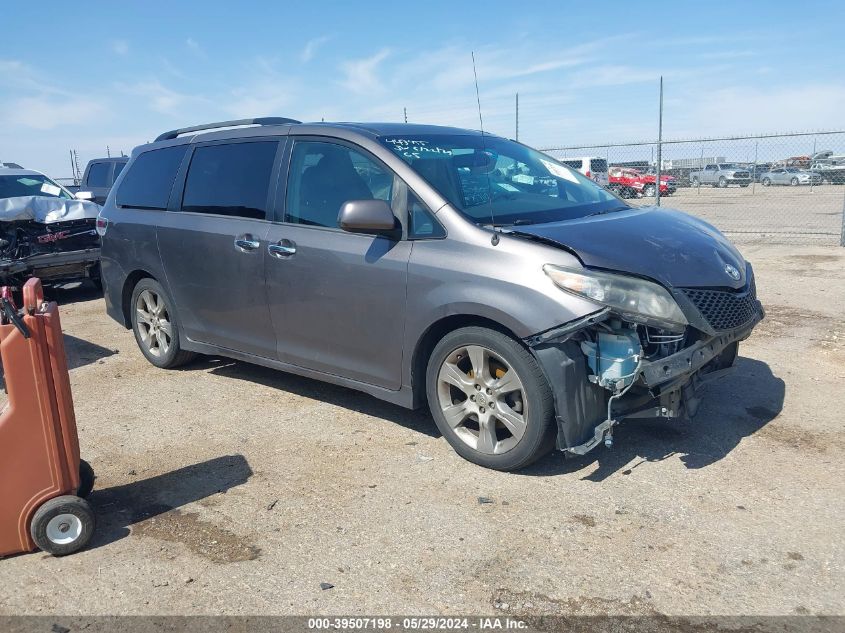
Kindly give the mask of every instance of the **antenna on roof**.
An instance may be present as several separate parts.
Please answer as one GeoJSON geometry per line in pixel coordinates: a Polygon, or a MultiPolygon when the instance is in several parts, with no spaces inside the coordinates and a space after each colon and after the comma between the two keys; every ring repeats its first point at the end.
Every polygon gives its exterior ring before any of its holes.
{"type": "MultiPolygon", "coordinates": [[[[482,112],[480,102],[480,95],[478,83],[474,51],[471,52],[476,94],[482,144],[482,149],[486,155],[485,133],[484,135],[482,112]]],[[[496,246],[499,242],[499,237],[495,227],[495,219],[492,206],[492,185],[490,179],[489,170],[486,174],[488,189],[488,204],[490,208],[491,224],[494,228],[494,233],[491,239],[491,245],[496,246]]]]}
{"type": "Polygon", "coordinates": [[[474,52],[471,52],[472,57],[473,69],[475,85],[475,89],[477,98],[477,102],[478,112],[480,124],[480,129],[482,136],[484,135],[482,114],[480,102],[480,96],[477,76],[476,65],[474,54],[474,52]]]}

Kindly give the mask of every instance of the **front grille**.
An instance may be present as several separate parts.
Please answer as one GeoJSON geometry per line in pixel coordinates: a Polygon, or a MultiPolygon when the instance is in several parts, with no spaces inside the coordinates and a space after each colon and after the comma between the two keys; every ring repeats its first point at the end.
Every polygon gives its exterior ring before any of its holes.
{"type": "Polygon", "coordinates": [[[682,289],[687,298],[692,302],[713,330],[718,331],[729,330],[743,326],[752,320],[759,310],[759,304],[756,298],[756,289],[752,278],[748,287],[739,291],[729,291],[693,288],[682,289]]]}
{"type": "Polygon", "coordinates": [[[734,177],[737,178],[749,178],[750,176],[749,172],[735,172],[734,177]]]}

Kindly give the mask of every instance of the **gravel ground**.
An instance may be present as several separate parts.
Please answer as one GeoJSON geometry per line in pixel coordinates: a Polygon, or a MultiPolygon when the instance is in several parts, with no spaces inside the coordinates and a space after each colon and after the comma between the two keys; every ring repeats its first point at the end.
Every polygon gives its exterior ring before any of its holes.
{"type": "Polygon", "coordinates": [[[845,476],[842,457],[845,362],[845,249],[750,245],[743,250],[755,266],[768,317],[741,348],[737,374],[711,386],[697,418],[690,423],[628,421],[617,430],[614,448],[569,461],[557,453],[519,475],[488,471],[457,458],[424,412],[410,412],[352,391],[224,359],[205,358],[179,371],[160,371],[144,361],[131,335],[106,317],[102,300],[86,289],[59,291],[83,453],[99,474],[92,498],[100,523],[91,547],[63,560],[36,553],[0,560],[0,614],[371,614],[375,613],[622,614],[845,614],[845,548],[842,537],[845,476]]]}

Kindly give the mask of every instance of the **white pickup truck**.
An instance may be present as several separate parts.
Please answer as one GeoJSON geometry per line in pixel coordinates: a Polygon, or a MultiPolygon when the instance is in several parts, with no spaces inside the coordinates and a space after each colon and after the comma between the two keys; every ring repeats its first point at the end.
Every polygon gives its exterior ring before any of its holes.
{"type": "Polygon", "coordinates": [[[715,187],[719,187],[724,188],[731,184],[737,184],[741,187],[746,187],[751,183],[751,179],[749,170],[732,163],[707,164],[703,170],[694,171],[689,174],[690,183],[693,188],[703,184],[709,184],[715,187]]]}

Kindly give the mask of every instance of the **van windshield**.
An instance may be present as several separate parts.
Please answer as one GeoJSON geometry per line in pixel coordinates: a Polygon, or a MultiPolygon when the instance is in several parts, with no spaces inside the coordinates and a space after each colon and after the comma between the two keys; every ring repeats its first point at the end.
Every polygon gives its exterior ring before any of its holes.
{"type": "Polygon", "coordinates": [[[508,225],[545,223],[628,209],[628,205],[614,195],[553,158],[516,142],[493,136],[436,134],[432,135],[380,137],[379,141],[408,164],[468,219],[478,224],[508,225]]]}

